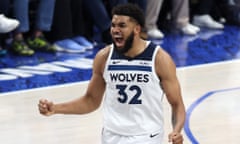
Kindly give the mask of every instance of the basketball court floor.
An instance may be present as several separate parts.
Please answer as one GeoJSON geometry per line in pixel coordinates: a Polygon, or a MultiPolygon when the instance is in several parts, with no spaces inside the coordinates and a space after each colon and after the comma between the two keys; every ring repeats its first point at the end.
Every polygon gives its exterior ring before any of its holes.
{"type": "MultiPolygon", "coordinates": [[[[102,121],[102,114],[101,108],[94,112],[86,115],[55,115],[50,117],[46,117],[39,114],[37,106],[39,99],[46,98],[55,102],[61,102],[73,99],[79,97],[85,91],[91,72],[91,65],[95,52],[88,52],[88,54],[64,54],[60,53],[53,55],[39,53],[35,57],[31,58],[14,57],[10,54],[1,59],[0,76],[0,143],[7,144],[90,144],[100,144],[102,121]]],[[[240,48],[239,44],[240,40],[240,29],[232,26],[227,26],[224,31],[205,31],[194,37],[188,37],[176,35],[167,35],[164,40],[154,40],[170,53],[177,65],[177,72],[187,113],[186,123],[182,132],[184,136],[184,144],[239,144],[240,130],[240,69],[240,48]]],[[[167,143],[167,134],[171,132],[170,115],[170,107],[165,98],[163,101],[165,110],[165,137],[164,142],[167,143]]]]}

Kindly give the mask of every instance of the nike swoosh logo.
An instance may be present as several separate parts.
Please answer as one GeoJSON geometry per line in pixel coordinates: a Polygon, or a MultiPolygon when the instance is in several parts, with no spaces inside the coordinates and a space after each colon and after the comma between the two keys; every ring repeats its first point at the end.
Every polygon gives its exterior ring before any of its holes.
{"type": "Polygon", "coordinates": [[[151,133],[150,138],[152,138],[156,136],[160,134],[158,133],[156,134],[152,134],[151,133]]]}
{"type": "Polygon", "coordinates": [[[114,61],[111,63],[116,64],[120,63],[120,61],[114,61]]]}

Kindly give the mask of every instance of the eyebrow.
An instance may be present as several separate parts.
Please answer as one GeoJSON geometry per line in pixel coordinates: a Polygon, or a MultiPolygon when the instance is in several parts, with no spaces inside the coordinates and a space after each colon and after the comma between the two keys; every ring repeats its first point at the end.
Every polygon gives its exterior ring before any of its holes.
{"type": "Polygon", "coordinates": [[[119,22],[117,23],[111,22],[112,25],[126,25],[126,22],[119,22]]]}

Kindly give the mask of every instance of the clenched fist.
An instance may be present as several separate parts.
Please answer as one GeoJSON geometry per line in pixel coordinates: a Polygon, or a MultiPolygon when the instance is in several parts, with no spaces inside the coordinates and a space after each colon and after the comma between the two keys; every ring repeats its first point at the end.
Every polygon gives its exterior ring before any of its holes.
{"type": "Polygon", "coordinates": [[[168,137],[169,137],[169,142],[172,142],[172,144],[183,144],[183,137],[181,133],[175,132],[171,132],[173,133],[170,133],[168,137]]]}
{"type": "Polygon", "coordinates": [[[42,115],[49,116],[54,114],[55,113],[54,109],[54,105],[53,102],[49,101],[45,99],[41,99],[40,101],[39,99],[39,104],[38,105],[39,111],[42,115]]]}

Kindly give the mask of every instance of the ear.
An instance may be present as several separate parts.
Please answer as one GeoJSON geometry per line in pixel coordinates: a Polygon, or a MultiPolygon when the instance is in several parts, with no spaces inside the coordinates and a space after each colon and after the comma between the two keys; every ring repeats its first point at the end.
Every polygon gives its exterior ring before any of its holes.
{"type": "Polygon", "coordinates": [[[136,25],[134,29],[134,33],[139,35],[141,32],[142,28],[139,24],[137,25],[136,25]]]}

